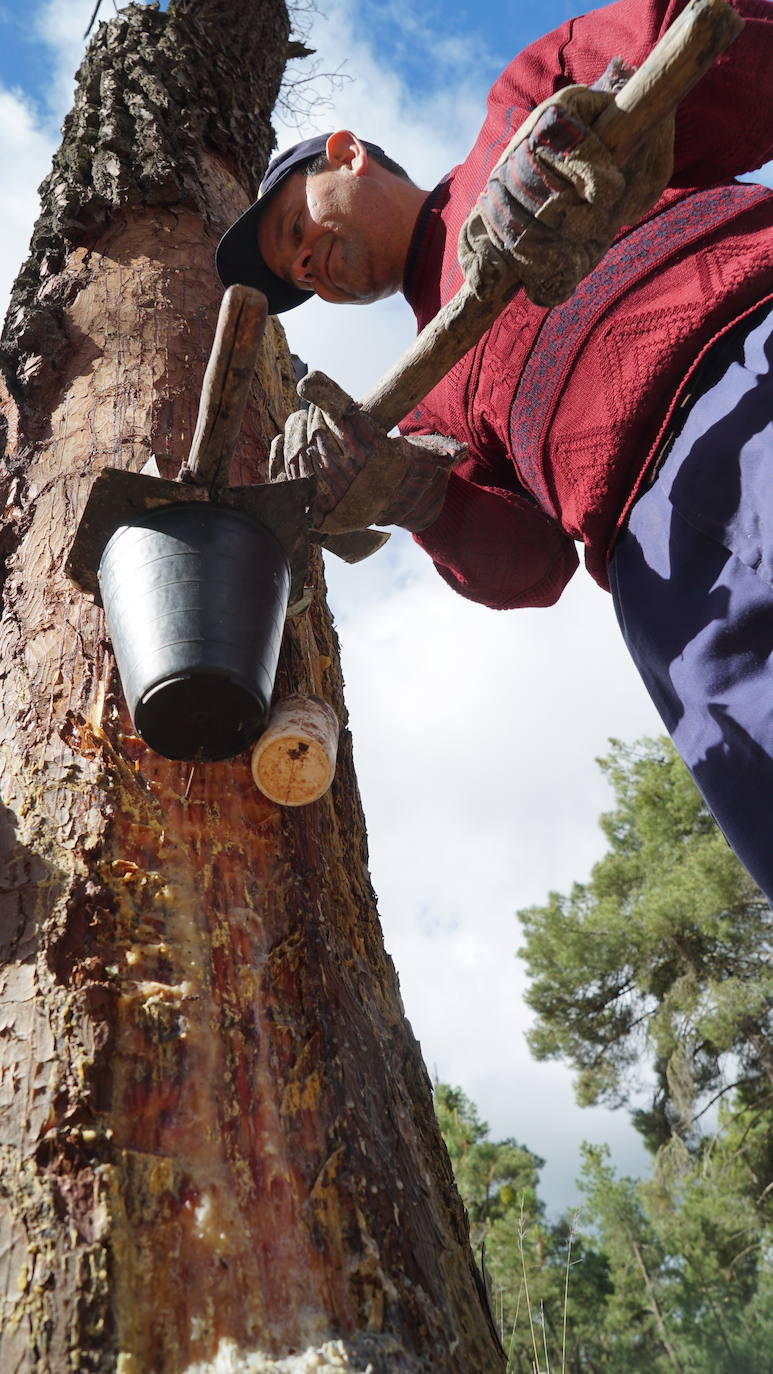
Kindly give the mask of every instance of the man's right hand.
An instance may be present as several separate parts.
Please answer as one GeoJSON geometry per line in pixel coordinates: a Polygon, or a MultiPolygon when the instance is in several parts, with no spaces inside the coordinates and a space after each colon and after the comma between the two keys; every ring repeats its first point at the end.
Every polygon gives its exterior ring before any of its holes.
{"type": "Polygon", "coordinates": [[[540,105],[514,137],[490,177],[460,235],[459,254],[464,272],[474,291],[485,290],[486,274],[504,259],[514,267],[529,299],[540,306],[553,306],[568,298],[579,282],[601,260],[622,225],[635,223],[659,198],[670,177],[673,165],[673,118],[658,125],[622,168],[591,128],[631,72],[616,58],[594,87],[574,86],[558,92],[540,105]]]}
{"type": "Polygon", "coordinates": [[[316,476],[317,492],[312,513],[313,527],[320,532],[334,534],[366,529],[373,524],[394,524],[415,532],[433,524],[442,506],[451,469],[466,449],[454,439],[434,435],[412,438],[390,437],[369,419],[346,392],[321,372],[311,372],[299,382],[298,392],[310,406],[289,416],[283,433],[272,442],[270,472],[271,481],[316,476]]]}

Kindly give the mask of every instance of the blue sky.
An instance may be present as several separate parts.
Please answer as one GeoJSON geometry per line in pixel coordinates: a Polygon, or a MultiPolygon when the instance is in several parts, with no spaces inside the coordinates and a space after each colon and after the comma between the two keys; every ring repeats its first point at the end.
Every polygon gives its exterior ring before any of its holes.
{"type": "MultiPolygon", "coordinates": [[[[492,613],[454,596],[407,537],[397,534],[383,553],[354,569],[329,560],[327,574],[341,642],[358,773],[368,821],[371,864],[388,948],[398,968],[406,1011],[420,1040],[430,1072],[461,1086],[477,1103],[497,1136],[513,1136],[547,1159],[541,1190],[553,1210],[574,1203],[580,1140],[607,1141],[621,1170],[635,1172],[646,1165],[644,1153],[624,1113],[575,1107],[570,1073],[560,1064],[535,1065],[525,1047],[524,972],[514,956],[519,934],[512,913],[584,878],[603,847],[596,819],[610,798],[595,763],[611,736],[628,740],[659,731],[659,723],[621,646],[609,599],[580,572],[556,607],[547,612],[492,613]]],[[[323,73],[342,68],[348,78],[333,91],[322,79],[311,128],[349,127],[380,142],[427,187],[466,153],[481,121],[487,87],[517,48],[569,17],[573,8],[563,0],[415,4],[415,0],[322,0],[323,13],[312,17],[310,38],[323,73]]],[[[35,213],[35,189],[50,165],[94,0],[31,0],[23,6],[0,0],[0,297],[5,295],[25,253],[35,213]]],[[[366,390],[409,341],[414,322],[398,297],[366,310],[313,303],[287,317],[289,343],[311,366],[323,366],[355,395],[366,390]]],[[[296,141],[296,127],[277,121],[278,146],[296,141]]],[[[114,13],[112,0],[103,0],[102,19],[114,13]]]]}
{"type": "MultiPolygon", "coordinates": [[[[359,6],[352,31],[357,40],[365,36],[387,66],[398,69],[407,85],[426,85],[432,70],[426,59],[449,32],[463,44],[472,36],[477,49],[487,49],[488,59],[480,73],[491,81],[498,71],[498,55],[518,48],[570,15],[573,8],[563,0],[539,0],[536,4],[505,3],[422,4],[420,26],[395,23],[396,7],[367,0],[359,6]]],[[[51,43],[46,36],[45,15],[50,6],[38,0],[23,5],[6,0],[0,6],[0,85],[9,89],[20,88],[42,108],[47,106],[50,77],[51,43]]],[[[70,0],[71,30],[75,37],[84,33],[97,0],[70,0]]],[[[98,18],[106,21],[115,13],[113,0],[102,0],[98,18]]],[[[406,6],[406,14],[415,7],[406,6]]]]}
{"type": "Polygon", "coordinates": [[[45,89],[44,73],[50,57],[48,46],[40,34],[30,29],[27,7],[19,7],[3,4],[0,8],[0,83],[6,88],[20,87],[38,102],[41,97],[41,91],[45,89]]]}

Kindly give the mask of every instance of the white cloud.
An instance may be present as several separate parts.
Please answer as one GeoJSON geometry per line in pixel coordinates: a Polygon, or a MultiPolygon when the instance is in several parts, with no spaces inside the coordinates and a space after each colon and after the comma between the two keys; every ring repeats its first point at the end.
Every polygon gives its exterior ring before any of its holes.
{"type": "MultiPolygon", "coordinates": [[[[34,29],[39,38],[45,42],[51,54],[51,80],[48,88],[47,101],[48,113],[59,124],[72,103],[75,74],[84,53],[84,33],[93,9],[91,0],[86,4],[73,4],[72,0],[47,0],[35,14],[34,29]]],[[[112,17],[113,11],[111,6],[105,17],[112,17]]]]}
{"type": "Polygon", "coordinates": [[[597,816],[610,805],[610,793],[594,759],[607,751],[608,737],[657,733],[660,725],[621,643],[609,598],[579,572],[558,605],[549,611],[494,613],[458,598],[439,580],[427,558],[405,536],[396,535],[383,553],[354,569],[327,560],[330,599],[337,617],[357,771],[368,823],[372,872],[388,948],[398,968],[405,1005],[430,1067],[472,1096],[498,1136],[512,1135],[546,1158],[545,1193],[552,1207],[573,1205],[579,1143],[584,1137],[609,1141],[622,1168],[634,1172],[643,1167],[643,1147],[624,1114],[577,1109],[567,1068],[532,1062],[523,1039],[531,1017],[523,1002],[525,972],[514,956],[521,937],[513,912],[583,879],[604,848],[597,816]]]}
{"type": "MultiPolygon", "coordinates": [[[[382,145],[390,156],[403,163],[417,184],[431,186],[467,149],[481,120],[483,93],[473,61],[462,62],[458,53],[444,66],[442,55],[435,53],[431,58],[436,80],[431,93],[409,88],[356,31],[357,8],[348,0],[333,0],[315,20],[310,40],[320,72],[336,72],[345,56],[343,84],[318,111],[313,120],[313,129],[320,132],[338,127],[350,127],[361,136],[382,145]],[[438,98],[436,86],[446,74],[449,80],[445,90],[438,98]]],[[[299,135],[294,128],[276,123],[280,149],[296,141],[299,135]]],[[[311,128],[301,136],[309,136],[311,128]]]]}
{"type": "Polygon", "coordinates": [[[44,41],[50,52],[51,68],[44,83],[45,103],[41,107],[21,89],[0,88],[0,302],[5,302],[20,266],[27,254],[32,227],[39,211],[38,187],[49,171],[53,155],[59,141],[58,126],[71,103],[75,71],[83,51],[83,32],[89,16],[80,6],[73,6],[70,0],[51,0],[30,13],[30,27],[33,34],[44,41]]]}
{"type": "Polygon", "coordinates": [[[0,300],[5,300],[22,261],[26,257],[32,226],[38,212],[37,188],[48,171],[55,145],[54,137],[40,125],[34,109],[21,94],[0,88],[0,300]]]}

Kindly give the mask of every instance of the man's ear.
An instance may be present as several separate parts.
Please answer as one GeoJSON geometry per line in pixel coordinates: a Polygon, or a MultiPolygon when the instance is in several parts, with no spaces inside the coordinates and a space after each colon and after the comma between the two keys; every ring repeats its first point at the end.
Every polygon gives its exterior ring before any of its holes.
{"type": "Polygon", "coordinates": [[[326,155],[332,169],[336,169],[345,166],[356,175],[361,175],[366,169],[368,162],[367,150],[359,139],[350,130],[339,130],[330,135],[326,144],[326,155]]]}

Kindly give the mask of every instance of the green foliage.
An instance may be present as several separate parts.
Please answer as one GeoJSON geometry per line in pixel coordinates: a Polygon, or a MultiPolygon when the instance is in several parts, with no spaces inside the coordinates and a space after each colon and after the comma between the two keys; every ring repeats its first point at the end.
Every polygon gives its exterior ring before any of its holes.
{"type": "Polygon", "coordinates": [[[656,1083],[648,1110],[639,1111],[634,1121],[654,1149],[676,1132],[690,1142],[698,1104],[726,1088],[726,1068],[731,1061],[744,1093],[754,1095],[761,1083],[773,1086],[773,962],[773,912],[730,851],[672,746],[665,740],[644,740],[631,747],[612,741],[612,752],[601,764],[614,792],[614,808],[600,821],[610,847],[585,884],[575,884],[568,896],[552,893],[546,905],[517,913],[526,938],[522,952],[531,978],[527,1000],[538,1016],[528,1041],[536,1058],[563,1058],[577,1069],[577,1098],[584,1104],[604,1101],[614,1107],[629,1102],[639,1086],[643,1066],[648,1065],[656,1083]]]}
{"type": "Polygon", "coordinates": [[[773,912],[730,851],[668,741],[645,740],[630,748],[616,743],[602,765],[613,790],[614,806],[601,822],[609,847],[587,882],[520,914],[531,981],[528,1000],[538,1016],[529,1041],[537,1058],[561,1057],[576,1069],[579,1101],[626,1105],[655,1156],[651,1178],[617,1179],[603,1149],[586,1147],[580,1184],[584,1202],[581,1216],[550,1224],[538,1195],[539,1158],[512,1140],[493,1143],[474,1106],[458,1089],[436,1086],[437,1108],[477,1247],[485,1241],[492,1304],[514,1374],[746,1374],[769,1374],[773,1339],[773,912]],[[645,1107],[637,1100],[643,1076],[649,1089],[645,1107]]]}
{"type": "Polygon", "coordinates": [[[577,1235],[572,1219],[563,1219],[556,1225],[548,1224],[536,1189],[543,1160],[511,1139],[493,1143],[474,1106],[459,1088],[435,1084],[435,1108],[453,1166],[457,1184],[469,1215],[472,1247],[479,1259],[485,1247],[485,1268],[492,1311],[508,1360],[508,1369],[516,1374],[531,1374],[534,1363],[540,1370],[561,1369],[566,1310],[566,1369],[573,1374],[594,1374],[604,1353],[596,1331],[596,1314],[609,1289],[606,1263],[588,1240],[577,1235]],[[572,1264],[569,1300],[564,1305],[568,1258],[572,1264]]]}
{"type": "Polygon", "coordinates": [[[435,1087],[435,1112],[445,1140],[459,1190],[464,1200],[470,1222],[471,1244],[476,1251],[490,1234],[493,1226],[522,1205],[530,1222],[542,1216],[543,1209],[536,1193],[539,1171],[545,1161],[510,1139],[495,1144],[488,1138],[489,1126],[479,1118],[475,1107],[460,1089],[439,1083],[435,1087]]]}
{"type": "Polygon", "coordinates": [[[773,1139],[761,1112],[738,1101],[722,1103],[716,1134],[691,1154],[675,1136],[648,1180],[617,1179],[602,1148],[585,1147],[580,1185],[584,1203],[581,1214],[548,1223],[537,1190],[540,1159],[511,1140],[493,1142],[475,1107],[459,1089],[436,1084],[436,1108],[478,1249],[484,1242],[490,1306],[508,1358],[508,1374],[630,1374],[768,1374],[773,1343],[772,1188],[768,1186],[773,1139]]]}
{"type": "Polygon", "coordinates": [[[649,1180],[616,1179],[603,1152],[586,1148],[582,1181],[587,1214],[608,1261],[613,1294],[604,1317],[616,1352],[624,1352],[629,1369],[680,1370],[692,1374],[767,1374],[773,1329],[770,1204],[759,1175],[771,1150],[769,1130],[753,1110],[724,1104],[717,1134],[692,1156],[676,1138],[649,1180]]]}
{"type": "Polygon", "coordinates": [[[585,884],[576,884],[568,895],[551,894],[546,905],[520,912],[530,984],[528,1000],[538,1016],[529,1041],[537,1058],[561,1057],[576,1069],[578,1100],[633,1108],[633,1120],[655,1156],[653,1174],[646,1180],[617,1179],[602,1150],[586,1149],[581,1182],[585,1232],[577,1239],[594,1247],[606,1267],[607,1289],[595,1311],[605,1374],[646,1370],[648,1374],[767,1374],[773,1342],[772,1272],[773,1228],[773,912],[734,858],[668,740],[644,740],[629,748],[616,742],[601,765],[612,787],[614,806],[600,821],[609,847],[585,884]],[[636,1103],[643,1077],[650,1092],[646,1106],[636,1103]]]}

